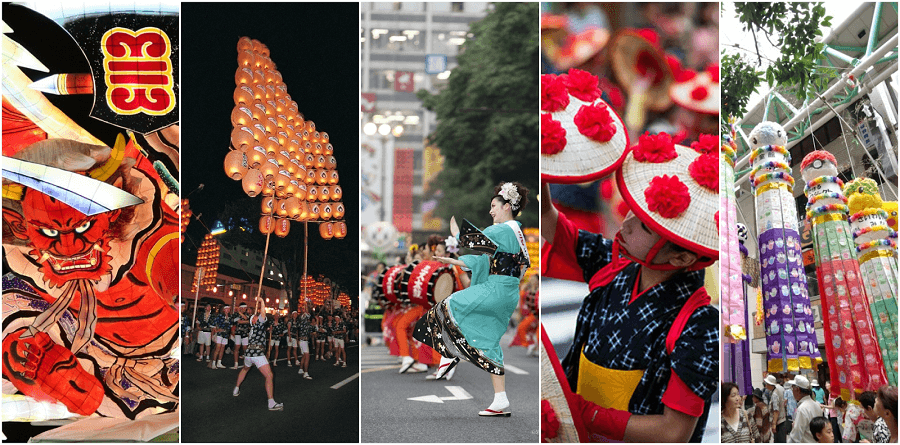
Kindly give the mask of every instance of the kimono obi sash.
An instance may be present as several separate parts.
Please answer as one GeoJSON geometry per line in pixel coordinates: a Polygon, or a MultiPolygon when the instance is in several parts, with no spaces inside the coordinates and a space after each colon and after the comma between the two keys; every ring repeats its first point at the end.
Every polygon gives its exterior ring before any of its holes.
{"type": "Polygon", "coordinates": [[[583,349],[580,356],[579,369],[576,392],[587,400],[604,408],[610,408],[624,411],[628,411],[629,403],[638,385],[643,377],[645,370],[640,369],[630,370],[614,370],[592,363],[584,354],[583,349]]]}

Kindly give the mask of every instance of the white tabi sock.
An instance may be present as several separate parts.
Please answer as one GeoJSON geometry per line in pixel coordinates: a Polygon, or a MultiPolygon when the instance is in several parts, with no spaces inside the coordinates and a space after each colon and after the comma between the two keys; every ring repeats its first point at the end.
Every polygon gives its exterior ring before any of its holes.
{"type": "Polygon", "coordinates": [[[275,400],[270,398],[269,400],[268,398],[268,407],[271,408],[276,404],[275,400]]]}
{"type": "Polygon", "coordinates": [[[495,396],[492,404],[487,408],[496,411],[502,411],[510,406],[505,390],[504,392],[495,393],[495,396]]]}

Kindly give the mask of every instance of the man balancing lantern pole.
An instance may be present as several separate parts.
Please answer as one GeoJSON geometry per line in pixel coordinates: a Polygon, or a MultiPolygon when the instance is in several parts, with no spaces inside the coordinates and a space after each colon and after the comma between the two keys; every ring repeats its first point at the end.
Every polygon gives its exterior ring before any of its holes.
{"type": "Polygon", "coordinates": [[[548,184],[542,184],[541,230],[543,239],[550,240],[542,254],[542,276],[589,282],[591,290],[579,313],[573,345],[560,366],[546,334],[541,337],[547,355],[542,355],[542,393],[553,394],[542,401],[542,417],[566,424],[566,428],[544,428],[543,440],[563,434],[574,440],[610,440],[644,442],[700,441],[718,379],[719,316],[703,286],[705,269],[718,258],[718,144],[696,143],[689,147],[675,145],[667,134],[641,136],[637,145],[630,150],[621,120],[602,102],[595,77],[571,71],[566,77],[542,77],[542,180],[562,177],[574,183],[615,172],[618,186],[631,211],[613,241],[585,231],[579,231],[552,206],[548,184]],[[554,149],[545,150],[549,141],[554,149]],[[596,154],[587,158],[582,152],[596,154]]]}
{"type": "Polygon", "coordinates": [[[256,366],[265,378],[265,388],[268,399],[268,409],[271,411],[278,411],[283,410],[283,404],[274,401],[273,374],[271,368],[266,357],[265,352],[267,345],[267,337],[266,318],[261,298],[257,296],[257,303],[255,309],[255,314],[250,317],[249,322],[250,324],[248,345],[244,359],[244,366],[240,371],[237,378],[236,385],[233,390],[233,396],[237,397],[240,393],[240,387],[251,367],[256,366]]]}

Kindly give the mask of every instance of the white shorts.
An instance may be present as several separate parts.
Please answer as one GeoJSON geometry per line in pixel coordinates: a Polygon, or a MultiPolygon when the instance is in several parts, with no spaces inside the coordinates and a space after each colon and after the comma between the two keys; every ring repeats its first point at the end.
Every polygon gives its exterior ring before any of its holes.
{"type": "Polygon", "coordinates": [[[335,341],[335,347],[339,348],[343,348],[344,346],[344,340],[339,338],[336,338],[335,341]]]}
{"type": "Polygon", "coordinates": [[[300,351],[301,349],[302,354],[308,354],[309,352],[309,348],[308,341],[302,339],[299,343],[300,351]]]}
{"type": "Polygon", "coordinates": [[[269,341],[269,346],[280,346],[280,340],[278,339],[273,339],[269,341]]]}
{"type": "Polygon", "coordinates": [[[288,347],[292,348],[296,348],[297,346],[297,339],[296,339],[292,337],[290,338],[288,338],[288,347]]]}
{"type": "Polygon", "coordinates": [[[202,345],[206,345],[209,346],[211,341],[211,332],[200,331],[198,334],[198,343],[202,345]]]}
{"type": "Polygon", "coordinates": [[[243,339],[240,335],[236,335],[235,334],[234,339],[236,345],[248,346],[249,344],[249,337],[243,337],[243,339]]]}
{"type": "Polygon", "coordinates": [[[269,365],[269,362],[263,354],[262,356],[245,356],[245,360],[244,367],[250,367],[255,366],[258,368],[269,365]]]}
{"type": "Polygon", "coordinates": [[[329,336],[328,335],[327,340],[329,343],[333,343],[335,338],[333,336],[329,336]]]}
{"type": "Polygon", "coordinates": [[[323,344],[325,343],[325,339],[323,338],[317,338],[316,341],[317,343],[321,343],[323,344]]]}
{"type": "Polygon", "coordinates": [[[217,344],[226,345],[228,344],[228,338],[217,335],[215,339],[215,343],[217,344]]]}

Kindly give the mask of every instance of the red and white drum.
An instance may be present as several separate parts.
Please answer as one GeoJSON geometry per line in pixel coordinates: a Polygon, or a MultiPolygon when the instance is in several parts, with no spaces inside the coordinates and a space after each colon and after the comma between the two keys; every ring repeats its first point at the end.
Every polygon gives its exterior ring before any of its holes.
{"type": "Polygon", "coordinates": [[[409,303],[430,307],[449,297],[454,291],[455,281],[452,272],[452,267],[436,261],[422,261],[410,269],[407,269],[409,275],[402,278],[406,283],[406,293],[409,303]]]}
{"type": "Polygon", "coordinates": [[[384,296],[389,302],[400,303],[399,297],[401,292],[400,279],[408,265],[403,264],[390,267],[383,272],[380,277],[381,287],[381,291],[384,296]]]}

